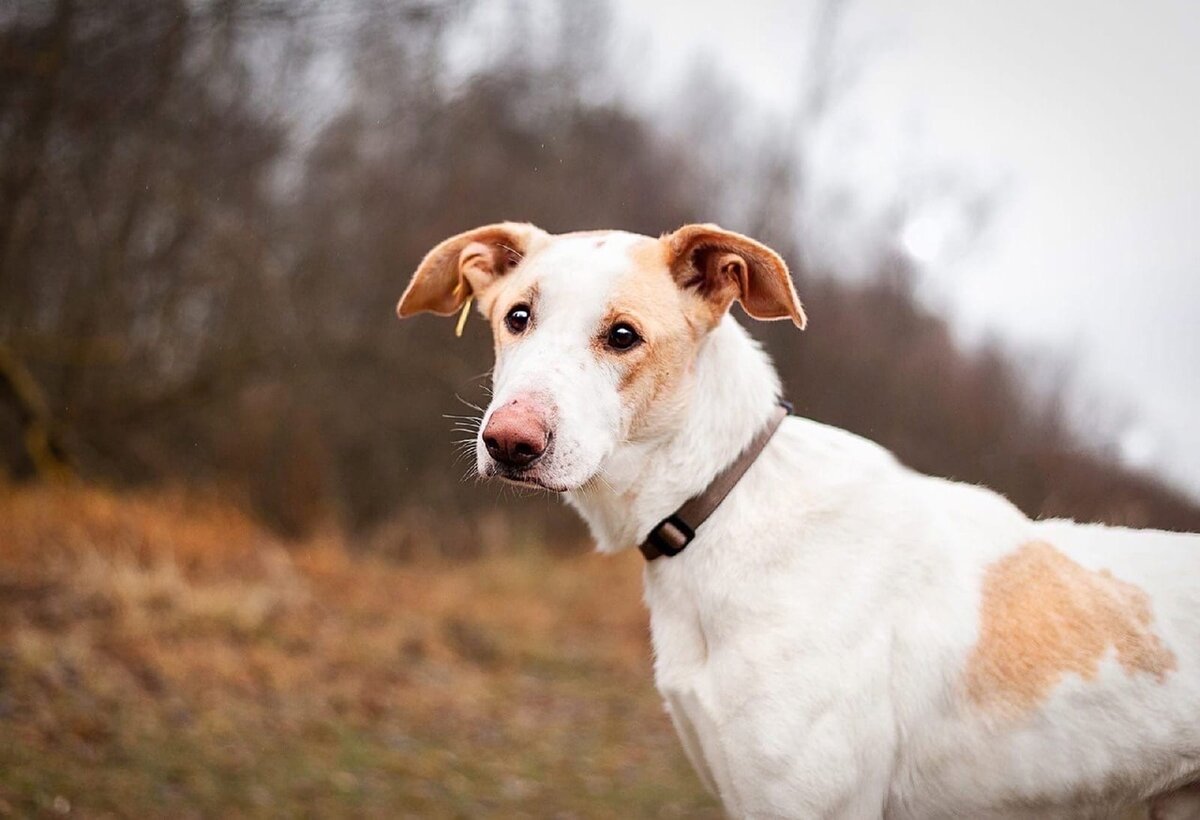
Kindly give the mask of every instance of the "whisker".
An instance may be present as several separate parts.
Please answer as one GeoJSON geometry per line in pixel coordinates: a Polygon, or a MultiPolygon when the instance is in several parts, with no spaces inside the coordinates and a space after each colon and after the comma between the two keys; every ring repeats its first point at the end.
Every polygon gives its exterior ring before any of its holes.
{"type": "Polygon", "coordinates": [[[596,474],[585,483],[585,488],[592,485],[599,484],[615,495],[619,494],[610,482],[602,475],[596,474]]]}
{"type": "Polygon", "coordinates": [[[454,396],[459,402],[468,407],[477,411],[482,414],[486,412],[483,408],[466,400],[456,393],[454,396]]]}

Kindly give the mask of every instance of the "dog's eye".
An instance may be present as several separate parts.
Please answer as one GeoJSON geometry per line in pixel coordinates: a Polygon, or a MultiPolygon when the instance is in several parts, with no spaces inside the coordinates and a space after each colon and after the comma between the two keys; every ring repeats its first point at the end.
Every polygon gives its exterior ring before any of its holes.
{"type": "Polygon", "coordinates": [[[524,304],[519,304],[510,309],[505,318],[505,324],[509,331],[515,334],[521,334],[527,327],[531,318],[531,314],[529,306],[524,304]]]}
{"type": "Polygon", "coordinates": [[[616,323],[609,329],[606,342],[611,349],[619,351],[625,351],[635,346],[641,341],[641,337],[637,333],[628,323],[616,323]]]}

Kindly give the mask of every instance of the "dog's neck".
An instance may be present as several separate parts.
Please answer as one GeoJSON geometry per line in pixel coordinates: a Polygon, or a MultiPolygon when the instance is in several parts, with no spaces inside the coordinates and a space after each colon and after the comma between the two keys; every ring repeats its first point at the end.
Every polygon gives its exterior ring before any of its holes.
{"type": "Polygon", "coordinates": [[[638,544],[650,529],[689,498],[705,489],[715,476],[732,462],[768,421],[780,397],[780,382],[768,356],[732,317],[726,316],[702,343],[694,367],[679,394],[666,400],[672,402],[658,433],[636,441],[623,442],[607,460],[601,474],[584,488],[570,493],[566,497],[587,522],[600,552],[615,552],[638,544]]]}

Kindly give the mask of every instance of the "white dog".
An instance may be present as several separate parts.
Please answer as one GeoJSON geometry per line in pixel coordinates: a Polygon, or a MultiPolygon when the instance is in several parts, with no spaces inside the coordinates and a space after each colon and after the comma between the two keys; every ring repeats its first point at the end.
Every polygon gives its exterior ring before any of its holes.
{"type": "Polygon", "coordinates": [[[650,611],[657,684],[695,771],[732,816],[819,818],[1198,817],[1200,809],[1200,536],[1031,520],[993,491],[913,473],[880,447],[850,433],[795,417],[778,424],[780,383],[767,356],[726,311],[737,299],[752,318],[806,320],[785,265],[767,246],[711,225],[689,225],[659,239],[609,231],[551,235],[528,224],[502,223],[454,236],[426,255],[398,306],[399,314],[465,312],[472,298],[493,329],[495,347],[494,395],[476,442],[479,473],[562,493],[587,521],[602,553],[642,545],[648,557],[644,595],[650,611]]]}

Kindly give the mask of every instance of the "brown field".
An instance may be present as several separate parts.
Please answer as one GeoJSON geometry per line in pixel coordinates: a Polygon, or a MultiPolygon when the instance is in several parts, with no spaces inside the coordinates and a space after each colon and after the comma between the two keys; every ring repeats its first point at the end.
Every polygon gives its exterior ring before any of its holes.
{"type": "Polygon", "coordinates": [[[719,811],[690,771],[653,689],[638,556],[606,559],[586,553],[558,559],[532,547],[458,563],[428,557],[402,563],[357,553],[336,535],[285,544],[229,504],[182,493],[123,495],[92,488],[0,487],[0,816],[124,816],[716,817],[719,811]]]}

